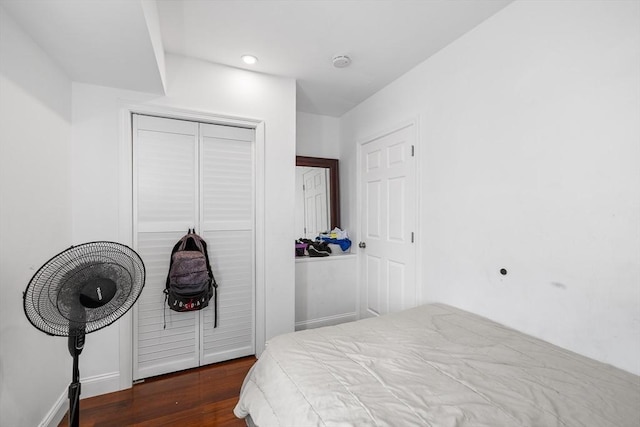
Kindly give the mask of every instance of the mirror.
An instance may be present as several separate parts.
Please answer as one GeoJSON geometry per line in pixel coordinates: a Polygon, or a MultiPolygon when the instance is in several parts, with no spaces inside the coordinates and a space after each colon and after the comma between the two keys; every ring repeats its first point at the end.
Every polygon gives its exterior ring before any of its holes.
{"type": "Polygon", "coordinates": [[[296,236],[313,239],[318,236],[320,232],[325,232],[339,226],[339,190],[338,159],[333,159],[297,156],[296,161],[296,236]]]}

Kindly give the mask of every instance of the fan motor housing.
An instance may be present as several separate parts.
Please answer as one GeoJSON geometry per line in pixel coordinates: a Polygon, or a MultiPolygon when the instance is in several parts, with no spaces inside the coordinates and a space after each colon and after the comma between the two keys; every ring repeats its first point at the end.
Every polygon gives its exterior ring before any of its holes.
{"type": "Polygon", "coordinates": [[[98,278],[85,284],[82,288],[79,296],[80,302],[85,308],[97,308],[105,305],[115,296],[117,289],[116,283],[110,279],[104,278],[98,278]]]}

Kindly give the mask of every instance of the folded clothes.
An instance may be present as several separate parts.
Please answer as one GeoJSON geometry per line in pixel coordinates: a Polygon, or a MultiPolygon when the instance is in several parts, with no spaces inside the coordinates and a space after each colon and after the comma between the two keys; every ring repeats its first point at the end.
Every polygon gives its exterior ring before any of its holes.
{"type": "Polygon", "coordinates": [[[337,239],[341,240],[348,239],[348,234],[347,232],[336,227],[332,230],[328,232],[322,233],[317,237],[322,238],[326,238],[337,239]]]}
{"type": "Polygon", "coordinates": [[[339,245],[343,252],[349,249],[352,243],[349,239],[336,239],[324,237],[320,236],[320,239],[324,242],[339,245]]]}

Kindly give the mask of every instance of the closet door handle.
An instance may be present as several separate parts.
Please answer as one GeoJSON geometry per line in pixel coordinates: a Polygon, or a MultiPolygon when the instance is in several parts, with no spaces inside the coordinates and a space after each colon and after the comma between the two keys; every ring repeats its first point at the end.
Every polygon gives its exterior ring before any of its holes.
{"type": "Polygon", "coordinates": [[[362,242],[359,242],[358,247],[362,249],[365,249],[366,247],[366,243],[364,241],[360,241],[362,242]]]}

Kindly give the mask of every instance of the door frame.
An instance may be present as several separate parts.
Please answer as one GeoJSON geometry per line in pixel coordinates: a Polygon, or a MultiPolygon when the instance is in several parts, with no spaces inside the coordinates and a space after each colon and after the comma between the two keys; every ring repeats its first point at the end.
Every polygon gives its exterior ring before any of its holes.
{"type": "MultiPolygon", "coordinates": [[[[265,257],[265,165],[265,122],[261,119],[214,114],[206,112],[178,109],[169,107],[131,103],[122,100],[119,104],[120,118],[118,187],[119,191],[119,206],[118,217],[119,241],[131,247],[133,243],[133,148],[132,113],[166,118],[240,127],[255,129],[255,245],[255,283],[254,314],[255,348],[257,356],[264,350],[266,338],[265,257]]],[[[133,383],[133,310],[129,310],[119,321],[119,376],[120,390],[131,388],[133,383]]]]}
{"type": "MultiPolygon", "coordinates": [[[[420,222],[421,200],[420,196],[422,179],[420,164],[420,155],[421,151],[419,147],[420,136],[419,127],[419,118],[416,117],[399,122],[392,126],[384,127],[380,130],[357,140],[356,149],[356,225],[358,243],[363,240],[362,229],[363,222],[362,201],[363,197],[362,190],[362,153],[364,145],[368,143],[413,125],[415,170],[414,196],[416,201],[415,218],[414,253],[415,257],[414,268],[414,275],[416,283],[415,290],[415,298],[416,304],[422,303],[422,265],[421,261],[422,247],[422,236],[420,222]]],[[[366,298],[364,278],[362,273],[364,252],[358,248],[357,266],[358,288],[356,299],[359,318],[371,317],[365,305],[366,298]]]]}

